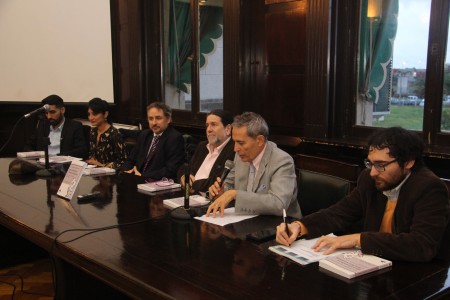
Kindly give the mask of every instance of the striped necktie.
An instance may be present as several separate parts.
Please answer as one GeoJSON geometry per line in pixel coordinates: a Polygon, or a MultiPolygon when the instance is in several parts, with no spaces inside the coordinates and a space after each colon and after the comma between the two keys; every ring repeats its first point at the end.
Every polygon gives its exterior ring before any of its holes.
{"type": "Polygon", "coordinates": [[[142,172],[145,172],[151,160],[154,155],[158,142],[159,144],[160,135],[154,135],[150,149],[148,153],[146,161],[143,169],[142,172]]]}

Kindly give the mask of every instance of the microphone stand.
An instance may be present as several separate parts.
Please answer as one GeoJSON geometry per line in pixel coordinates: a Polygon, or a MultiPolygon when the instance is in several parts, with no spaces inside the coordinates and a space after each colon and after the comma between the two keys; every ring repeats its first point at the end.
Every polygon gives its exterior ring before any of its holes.
{"type": "MultiPolygon", "coordinates": [[[[43,147],[44,148],[45,160],[45,169],[38,170],[36,173],[37,176],[44,177],[50,177],[54,176],[56,173],[55,169],[50,168],[49,161],[48,147],[50,144],[50,139],[45,133],[45,124],[42,125],[39,131],[39,135],[37,143],[43,147]]],[[[37,118],[39,118],[37,126],[39,128],[40,123],[44,117],[40,116],[37,118]]]]}
{"type": "Polygon", "coordinates": [[[171,211],[171,217],[176,219],[180,219],[189,220],[196,216],[195,212],[191,209],[189,205],[190,189],[190,166],[189,147],[189,143],[187,137],[185,141],[185,146],[186,162],[184,166],[184,178],[185,182],[184,185],[184,203],[183,207],[179,207],[171,211]]]}

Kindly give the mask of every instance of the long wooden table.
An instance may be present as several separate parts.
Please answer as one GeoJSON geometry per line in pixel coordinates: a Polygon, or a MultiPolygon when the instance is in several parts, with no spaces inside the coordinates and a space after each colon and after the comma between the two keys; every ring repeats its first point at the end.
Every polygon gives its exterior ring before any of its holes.
{"type": "Polygon", "coordinates": [[[87,299],[103,288],[109,291],[109,299],[135,298],[216,299],[377,299],[383,298],[408,299],[419,299],[449,295],[450,279],[449,264],[438,260],[427,263],[394,262],[392,268],[383,272],[348,281],[330,275],[321,271],[317,263],[301,266],[267,250],[274,241],[259,244],[246,240],[246,234],[261,229],[274,226],[282,220],[278,217],[262,216],[222,227],[194,220],[180,221],[171,218],[162,204],[163,197],[176,197],[176,193],[152,196],[139,193],[136,186],[141,178],[127,174],[97,177],[83,176],[75,195],[82,194],[97,190],[104,196],[103,200],[85,204],[78,204],[75,196],[71,202],[54,196],[62,178],[40,179],[32,175],[8,175],[8,164],[13,159],[1,158],[0,166],[0,224],[54,255],[55,259],[58,299],[87,299]],[[55,237],[67,230],[97,228],[135,222],[141,223],[96,232],[67,243],[62,243],[86,233],[81,231],[67,232],[59,236],[55,244],[55,237]]]}

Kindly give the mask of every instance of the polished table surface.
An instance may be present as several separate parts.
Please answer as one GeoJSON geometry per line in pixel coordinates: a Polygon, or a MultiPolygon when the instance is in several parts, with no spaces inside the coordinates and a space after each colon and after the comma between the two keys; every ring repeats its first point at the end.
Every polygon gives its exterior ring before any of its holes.
{"type": "Polygon", "coordinates": [[[246,234],[261,229],[274,226],[282,220],[278,217],[262,216],[222,227],[194,220],[180,221],[171,218],[162,204],[162,199],[178,195],[174,193],[151,196],[137,192],[137,186],[141,179],[133,175],[125,174],[111,176],[91,177],[83,176],[72,200],[68,201],[54,195],[63,177],[40,179],[33,175],[8,175],[8,164],[12,159],[0,158],[0,224],[8,228],[65,261],[133,298],[222,299],[368,299],[392,298],[399,299],[421,299],[449,293],[450,281],[449,264],[438,260],[426,263],[393,262],[392,268],[379,273],[367,275],[351,281],[334,277],[319,270],[317,262],[304,267],[271,252],[267,249],[274,241],[258,244],[245,239],[246,234]],[[76,195],[88,193],[97,190],[104,196],[103,200],[85,204],[77,204],[76,195]],[[101,231],[67,242],[82,235],[85,231],[72,231],[63,233],[67,230],[97,228],[134,222],[138,223],[101,231]],[[57,240],[56,247],[53,239],[61,233],[57,240]]]}

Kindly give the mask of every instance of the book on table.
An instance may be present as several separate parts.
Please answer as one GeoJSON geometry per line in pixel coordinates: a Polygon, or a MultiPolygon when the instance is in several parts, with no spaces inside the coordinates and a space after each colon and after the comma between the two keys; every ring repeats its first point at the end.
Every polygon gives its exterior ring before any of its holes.
{"type": "Polygon", "coordinates": [[[327,270],[336,274],[350,279],[382,269],[392,266],[392,262],[388,260],[376,256],[363,254],[360,250],[352,251],[353,252],[344,253],[334,256],[328,257],[319,261],[319,267],[327,270]]]}

